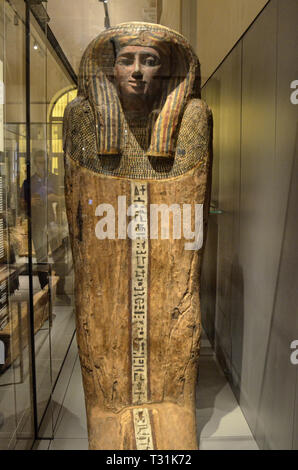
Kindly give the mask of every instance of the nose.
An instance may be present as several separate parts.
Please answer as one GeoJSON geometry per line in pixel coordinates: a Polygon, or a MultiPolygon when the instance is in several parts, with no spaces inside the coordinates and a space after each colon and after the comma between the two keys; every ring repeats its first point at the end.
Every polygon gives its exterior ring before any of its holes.
{"type": "Polygon", "coordinates": [[[136,56],[133,67],[132,77],[135,78],[142,78],[143,74],[141,69],[140,58],[137,56],[136,56]]]}

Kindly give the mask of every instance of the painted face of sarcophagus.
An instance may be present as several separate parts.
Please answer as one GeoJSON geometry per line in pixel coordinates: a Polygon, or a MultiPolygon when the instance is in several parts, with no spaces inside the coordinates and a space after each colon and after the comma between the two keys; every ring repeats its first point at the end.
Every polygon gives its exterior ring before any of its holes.
{"type": "Polygon", "coordinates": [[[209,203],[212,120],[210,110],[200,99],[200,78],[198,61],[187,41],[179,34],[162,26],[143,23],[127,23],[103,32],[88,46],[81,63],[78,96],[66,109],[64,121],[65,171],[66,202],[74,262],[76,302],[77,335],[85,395],[90,449],[196,449],[195,394],[201,328],[199,294],[199,277],[209,203]]]}

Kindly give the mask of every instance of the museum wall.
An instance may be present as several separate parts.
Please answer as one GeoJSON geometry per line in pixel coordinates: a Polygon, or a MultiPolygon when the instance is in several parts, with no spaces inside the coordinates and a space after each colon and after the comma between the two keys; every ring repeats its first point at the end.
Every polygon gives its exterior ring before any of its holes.
{"type": "Polygon", "coordinates": [[[161,23],[178,30],[187,37],[194,48],[200,59],[202,71],[202,82],[205,83],[242,35],[269,0],[180,0],[163,0],[162,5],[162,10],[161,23]]]}
{"type": "Polygon", "coordinates": [[[291,449],[297,447],[298,370],[291,362],[291,342],[298,339],[297,234],[297,107],[290,100],[292,90],[289,84],[298,77],[296,55],[298,38],[296,24],[298,5],[296,0],[272,0],[204,87],[203,95],[214,113],[214,141],[213,204],[223,212],[219,215],[211,215],[202,282],[202,309],[204,326],[215,347],[217,355],[232,385],[246,418],[261,449],[291,449]]]}
{"type": "Polygon", "coordinates": [[[201,61],[203,82],[211,75],[258,14],[268,1],[266,0],[224,0],[197,0],[197,36],[195,49],[201,61]]]}
{"type": "Polygon", "coordinates": [[[182,0],[162,0],[160,23],[161,24],[166,26],[179,32],[181,32],[181,12],[184,7],[182,0]]]}

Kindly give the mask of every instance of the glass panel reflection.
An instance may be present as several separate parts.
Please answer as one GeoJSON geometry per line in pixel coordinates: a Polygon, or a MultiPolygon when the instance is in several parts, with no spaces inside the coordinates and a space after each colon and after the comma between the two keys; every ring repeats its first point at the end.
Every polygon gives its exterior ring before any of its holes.
{"type": "Polygon", "coordinates": [[[0,318],[0,449],[15,449],[30,448],[34,438],[34,410],[36,404],[37,432],[43,421],[47,437],[50,437],[54,423],[51,416],[51,397],[53,389],[75,330],[73,310],[73,273],[64,200],[64,178],[62,136],[62,118],[66,104],[77,94],[73,84],[56,53],[47,41],[46,35],[33,15],[30,16],[30,84],[31,103],[30,108],[30,162],[27,162],[26,103],[25,2],[21,0],[6,1],[0,0],[0,318]],[[33,324],[30,320],[29,257],[31,249],[33,266],[32,281],[33,324]],[[32,359],[34,353],[36,384],[33,380],[32,359]],[[28,249],[30,228],[32,236],[32,248],[28,249]],[[31,205],[31,220],[27,216],[31,205]],[[36,403],[32,392],[36,392],[36,403]],[[28,167],[31,174],[27,177],[28,167]]]}
{"type": "Polygon", "coordinates": [[[4,345],[4,356],[0,362],[0,449],[12,449],[20,444],[20,448],[30,447],[34,438],[32,398],[29,301],[27,266],[28,260],[28,237],[23,215],[23,208],[20,198],[20,188],[26,174],[25,78],[25,7],[25,3],[17,0],[12,3],[0,1],[1,30],[0,63],[1,106],[0,113],[0,344],[4,345]]]}

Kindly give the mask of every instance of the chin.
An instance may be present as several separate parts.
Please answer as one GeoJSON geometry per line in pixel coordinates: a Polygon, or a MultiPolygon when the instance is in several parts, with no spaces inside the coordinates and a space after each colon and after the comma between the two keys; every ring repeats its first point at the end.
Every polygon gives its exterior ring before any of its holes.
{"type": "Polygon", "coordinates": [[[130,88],[129,93],[131,94],[144,95],[144,97],[146,93],[145,92],[144,88],[132,88],[134,87],[130,88]]]}
{"type": "Polygon", "coordinates": [[[125,92],[127,93],[122,93],[122,96],[127,98],[140,97],[144,98],[145,100],[146,96],[145,93],[143,91],[139,91],[133,90],[134,91],[125,92]]]}
{"type": "Polygon", "coordinates": [[[145,94],[146,91],[144,86],[135,86],[130,84],[126,84],[122,89],[122,91],[123,95],[136,94],[145,94]]]}

